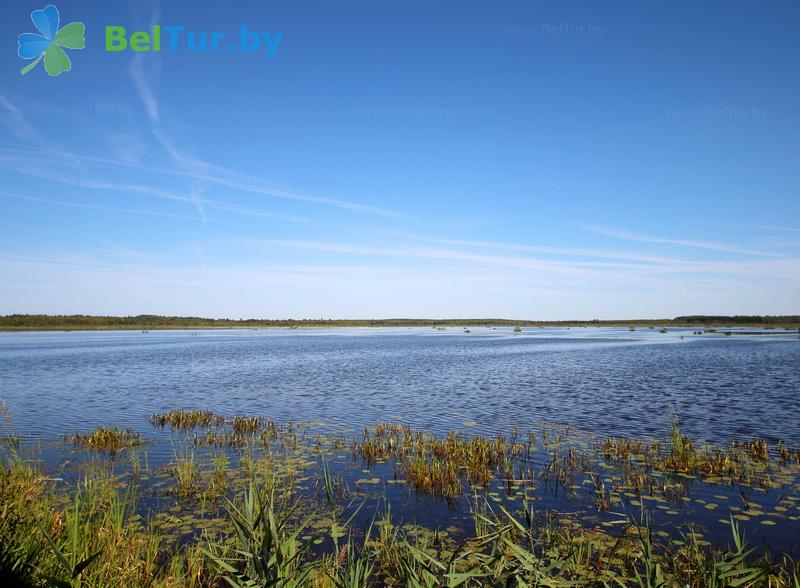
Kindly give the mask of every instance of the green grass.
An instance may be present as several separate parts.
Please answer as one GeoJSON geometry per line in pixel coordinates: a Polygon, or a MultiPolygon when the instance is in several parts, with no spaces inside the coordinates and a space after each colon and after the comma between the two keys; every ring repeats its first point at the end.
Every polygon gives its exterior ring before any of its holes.
{"type": "MultiPolygon", "coordinates": [[[[378,486],[370,523],[360,526],[354,522],[364,510],[364,498],[333,473],[328,460],[347,450],[339,436],[306,438],[298,427],[270,427],[269,442],[219,448],[197,447],[191,436],[179,436],[174,460],[162,474],[143,467],[118,473],[119,461],[92,458],[73,481],[56,480],[6,446],[0,473],[0,586],[20,586],[289,587],[347,588],[366,587],[514,586],[721,587],[798,588],[798,564],[751,550],[732,515],[728,517],[729,547],[716,549],[688,530],[679,542],[655,530],[645,513],[637,520],[625,514],[618,497],[631,492],[636,498],[670,496],[664,474],[757,479],[762,471],[780,477],[783,467],[795,469],[800,462],[800,451],[781,444],[771,446],[757,440],[735,442],[722,449],[687,438],[676,421],[664,440],[606,439],[576,448],[565,429],[544,429],[536,435],[512,431],[505,437],[433,436],[404,425],[380,423],[350,447],[357,461],[395,463],[395,474],[418,493],[457,499],[468,491],[473,525],[456,533],[396,519],[378,486]],[[589,492],[614,518],[610,528],[588,524],[578,517],[535,509],[524,491],[513,506],[485,488],[493,481],[525,489],[532,479],[570,489],[581,476],[587,476],[589,492]],[[536,473],[525,473],[514,468],[539,442],[552,456],[536,473]],[[596,468],[592,455],[609,464],[622,464],[618,478],[596,468]]],[[[239,420],[241,433],[259,440],[269,421],[251,418],[239,420]]],[[[76,448],[97,451],[95,443],[83,443],[76,448]]],[[[85,438],[107,439],[107,432],[85,438]]],[[[224,426],[233,430],[233,418],[224,426]]]]}
{"type": "Polygon", "coordinates": [[[392,586],[430,587],[447,586],[741,586],[796,587],[797,569],[791,561],[774,562],[754,557],[733,521],[731,525],[732,549],[717,552],[689,539],[684,547],[673,551],[657,541],[647,522],[629,521],[619,537],[537,523],[530,509],[517,516],[500,503],[488,504],[476,515],[482,522],[482,533],[449,547],[417,528],[400,530],[388,517],[369,527],[363,537],[348,534],[344,543],[327,555],[313,555],[308,542],[301,539],[307,524],[295,516],[297,506],[287,495],[287,488],[252,483],[236,498],[226,503],[225,516],[233,532],[214,540],[202,536],[191,545],[182,547],[146,527],[132,513],[128,495],[119,492],[113,484],[78,488],[71,503],[60,508],[51,488],[28,466],[13,464],[0,471],[0,542],[1,546],[0,577],[8,586],[232,586],[339,587],[392,586]],[[19,496],[36,497],[36,504],[19,496]]]}

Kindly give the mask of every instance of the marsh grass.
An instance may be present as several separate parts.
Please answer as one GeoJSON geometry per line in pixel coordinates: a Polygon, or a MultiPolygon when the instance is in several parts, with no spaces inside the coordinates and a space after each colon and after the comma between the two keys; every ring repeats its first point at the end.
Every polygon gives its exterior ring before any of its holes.
{"type": "MultiPolygon", "coordinates": [[[[174,576],[166,564],[174,555],[174,547],[163,537],[149,531],[135,511],[139,488],[135,486],[120,487],[120,480],[95,471],[95,477],[84,479],[72,488],[65,502],[49,480],[29,466],[19,462],[6,462],[0,471],[0,576],[3,586],[148,586],[152,585],[193,587],[201,584],[188,575],[174,576]]],[[[197,560],[190,548],[181,557],[181,572],[193,566],[197,569],[197,560]]]]}
{"type": "Polygon", "coordinates": [[[232,587],[243,588],[254,586],[281,586],[288,588],[305,586],[311,571],[304,558],[306,548],[298,538],[305,527],[305,522],[290,530],[289,523],[294,512],[294,506],[287,506],[286,502],[277,498],[274,487],[261,488],[251,483],[239,501],[228,501],[228,515],[234,527],[233,547],[225,543],[216,544],[205,553],[232,587]]]}
{"type": "Polygon", "coordinates": [[[165,413],[158,413],[151,415],[149,420],[153,426],[163,428],[168,426],[175,430],[182,430],[184,431],[199,427],[211,427],[222,426],[225,421],[224,417],[215,414],[210,411],[195,409],[193,410],[175,410],[165,413]]]}
{"type": "Polygon", "coordinates": [[[139,433],[134,431],[130,427],[124,430],[117,428],[99,427],[86,434],[76,434],[72,436],[72,442],[75,448],[93,450],[105,452],[112,456],[124,449],[143,446],[145,442],[139,433]]]}
{"type": "MultiPolygon", "coordinates": [[[[544,428],[537,434],[511,430],[509,436],[482,437],[451,433],[441,438],[401,424],[379,423],[350,446],[357,465],[387,464],[412,492],[450,501],[469,500],[472,526],[443,530],[397,520],[384,494],[365,529],[354,523],[368,498],[350,494],[329,463],[329,456],[344,452],[342,436],[307,438],[294,427],[278,427],[261,418],[248,417],[224,422],[225,430],[178,436],[173,462],[162,473],[167,484],[150,507],[151,493],[136,480],[149,477],[146,464],[117,475],[113,463],[84,469],[82,478],[72,482],[49,479],[10,449],[0,471],[0,582],[4,585],[216,587],[225,586],[347,587],[390,586],[426,587],[443,586],[747,586],[777,588],[798,587],[798,566],[786,557],[774,560],[749,548],[733,516],[728,520],[732,544],[726,549],[713,549],[696,532],[686,531],[679,543],[654,528],[644,508],[628,510],[635,500],[679,501],[686,496],[686,476],[713,477],[719,483],[761,483],[761,476],[780,473],[781,464],[800,465],[800,449],[743,439],[721,448],[687,438],[676,421],[664,440],[608,439],[583,443],[566,428],[544,428]],[[567,493],[583,492],[605,515],[608,526],[596,526],[576,516],[535,509],[527,494],[538,484],[551,485],[567,493]],[[208,434],[227,435],[225,443],[196,443],[208,434]],[[508,503],[492,490],[502,488],[517,501],[508,503]],[[532,456],[546,456],[534,469],[532,456]],[[599,464],[614,464],[615,476],[599,464]]],[[[76,443],[75,447],[94,451],[114,444],[76,443]]],[[[181,416],[176,423],[193,421],[181,416]]]]}
{"type": "Polygon", "coordinates": [[[515,445],[509,448],[504,437],[500,436],[490,439],[479,437],[468,437],[452,432],[443,438],[413,430],[407,425],[379,423],[372,432],[365,428],[362,442],[354,445],[353,452],[367,464],[390,459],[398,461],[402,473],[418,490],[451,498],[460,495],[466,482],[479,486],[486,486],[492,478],[495,471],[499,469],[510,474],[510,461],[513,451],[524,451],[526,447],[515,445]]]}
{"type": "Polygon", "coordinates": [[[199,466],[195,456],[194,452],[189,449],[181,449],[176,452],[174,462],[169,469],[175,481],[175,490],[177,494],[184,496],[190,496],[195,494],[198,490],[199,466]]]}
{"type": "Polygon", "coordinates": [[[224,451],[218,451],[213,456],[211,460],[212,468],[211,477],[208,490],[209,496],[221,496],[225,495],[228,485],[227,481],[229,461],[228,457],[224,451]]]}
{"type": "Polygon", "coordinates": [[[782,468],[800,463],[800,449],[791,449],[781,443],[771,448],[763,439],[732,440],[728,445],[699,444],[683,434],[676,419],[671,425],[668,444],[657,440],[636,440],[621,438],[607,438],[596,445],[606,461],[625,465],[625,471],[635,487],[641,490],[647,481],[652,482],[652,476],[664,472],[679,475],[687,479],[700,478],[715,483],[735,484],[769,489],[776,486],[771,479],[771,473],[780,473],[782,468]]]}
{"type": "Polygon", "coordinates": [[[231,423],[232,429],[235,434],[254,434],[260,431],[264,421],[259,417],[234,416],[231,423]]]}

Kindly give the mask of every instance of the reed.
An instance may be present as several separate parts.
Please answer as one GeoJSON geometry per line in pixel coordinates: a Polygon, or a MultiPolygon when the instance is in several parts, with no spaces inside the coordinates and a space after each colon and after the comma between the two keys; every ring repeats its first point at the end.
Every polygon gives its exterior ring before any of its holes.
{"type": "Polygon", "coordinates": [[[731,547],[714,549],[688,530],[679,545],[657,531],[646,516],[623,515],[617,511],[650,498],[676,502],[687,497],[687,478],[710,476],[718,483],[743,484],[791,473],[800,462],[800,450],[755,439],[715,446],[688,438],[675,420],[665,440],[611,438],[582,443],[565,427],[548,426],[537,433],[513,430],[506,436],[432,435],[403,424],[381,423],[365,430],[351,447],[357,466],[382,464],[412,491],[452,505],[469,500],[471,520],[459,528],[426,527],[395,516],[378,484],[354,499],[337,473],[344,460],[342,435],[309,437],[296,427],[277,427],[260,418],[243,416],[239,428],[229,419],[225,427],[192,436],[179,434],[173,462],[154,478],[166,477],[154,486],[140,486],[150,474],[147,465],[115,475],[119,462],[95,459],[76,482],[51,479],[7,447],[0,472],[0,579],[4,585],[216,587],[227,586],[365,587],[376,586],[750,586],[758,588],[798,588],[798,566],[791,559],[759,556],[744,542],[736,517],[729,517],[731,547]],[[569,515],[534,509],[527,493],[533,483],[577,494],[614,522],[609,529],[569,515]],[[371,521],[365,528],[354,521],[363,521],[361,499],[378,501],[371,521]]]}
{"type": "Polygon", "coordinates": [[[236,434],[255,434],[261,429],[263,422],[260,417],[234,416],[231,423],[233,432],[236,434]]]}
{"type": "Polygon", "coordinates": [[[81,449],[101,451],[105,452],[113,456],[120,451],[124,449],[143,446],[145,442],[139,433],[133,431],[130,427],[124,430],[117,428],[99,427],[86,434],[76,434],[72,436],[72,442],[74,447],[81,449]]]}
{"type": "Polygon", "coordinates": [[[524,452],[524,445],[507,445],[505,438],[501,436],[490,439],[479,437],[468,438],[453,431],[443,438],[413,430],[408,425],[379,423],[372,432],[365,428],[362,442],[354,446],[354,453],[368,464],[383,460],[392,459],[399,461],[404,475],[418,490],[452,498],[460,493],[464,482],[486,486],[498,469],[508,473],[513,453],[524,452]]]}
{"type": "Polygon", "coordinates": [[[217,544],[206,553],[229,585],[236,588],[249,588],[253,586],[281,586],[287,588],[304,587],[312,569],[304,561],[305,550],[299,539],[305,525],[299,525],[292,531],[288,527],[294,509],[282,510],[273,489],[264,489],[251,484],[238,502],[228,501],[228,513],[235,530],[233,546],[226,544],[217,544]]]}
{"type": "Polygon", "coordinates": [[[193,452],[189,450],[183,449],[176,452],[174,463],[169,468],[175,482],[175,490],[179,496],[190,496],[195,494],[198,490],[198,478],[199,468],[198,463],[193,452]]]}
{"type": "Polygon", "coordinates": [[[165,413],[158,413],[151,415],[150,421],[153,426],[163,428],[168,426],[176,430],[189,430],[199,427],[213,427],[223,425],[225,421],[223,417],[215,414],[210,411],[196,409],[194,410],[175,410],[165,413]]]}

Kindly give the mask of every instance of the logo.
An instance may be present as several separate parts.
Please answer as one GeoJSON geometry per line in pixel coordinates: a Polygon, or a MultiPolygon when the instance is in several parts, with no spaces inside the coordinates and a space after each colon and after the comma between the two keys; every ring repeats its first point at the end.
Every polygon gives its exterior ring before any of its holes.
{"type": "Polygon", "coordinates": [[[33,23],[41,34],[23,33],[18,36],[18,55],[25,60],[35,59],[32,63],[23,68],[20,73],[24,75],[30,71],[43,59],[46,72],[51,76],[58,76],[62,73],[71,70],[71,62],[64,49],[83,49],[85,45],[85,25],[80,22],[73,22],[59,29],[60,19],[58,9],[53,5],[49,5],[42,9],[33,11],[31,17],[33,23]]]}
{"type": "Polygon", "coordinates": [[[275,56],[283,36],[282,32],[271,33],[252,30],[245,24],[240,25],[238,36],[222,31],[193,31],[184,26],[154,24],[151,31],[137,31],[129,33],[124,26],[105,26],[106,52],[120,52],[129,49],[136,52],[160,52],[162,48],[162,32],[166,33],[164,40],[165,49],[171,52],[219,52],[225,50],[230,53],[263,51],[269,60],[275,56]]]}

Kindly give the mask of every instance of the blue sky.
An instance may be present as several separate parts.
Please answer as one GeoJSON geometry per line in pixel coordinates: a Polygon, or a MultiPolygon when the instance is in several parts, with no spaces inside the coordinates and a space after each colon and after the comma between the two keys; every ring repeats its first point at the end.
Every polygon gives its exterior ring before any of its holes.
{"type": "Polygon", "coordinates": [[[73,70],[51,79],[40,65],[21,77],[16,36],[35,31],[29,14],[46,3],[25,0],[3,5],[0,106],[0,313],[174,314],[219,317],[499,317],[536,319],[662,317],[696,313],[797,314],[800,310],[800,2],[792,0],[697,1],[309,2],[112,2],[60,0],[61,25],[77,20],[86,24],[86,49],[69,51],[73,70]],[[145,31],[154,23],[237,36],[240,27],[283,35],[272,59],[263,52],[106,52],[105,25],[145,31]]]}

